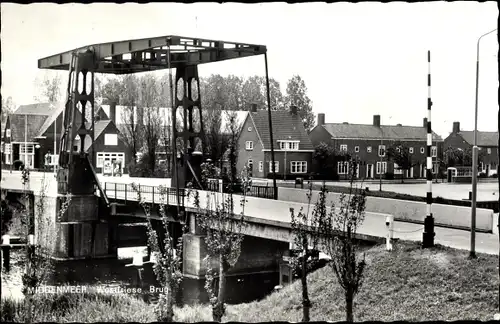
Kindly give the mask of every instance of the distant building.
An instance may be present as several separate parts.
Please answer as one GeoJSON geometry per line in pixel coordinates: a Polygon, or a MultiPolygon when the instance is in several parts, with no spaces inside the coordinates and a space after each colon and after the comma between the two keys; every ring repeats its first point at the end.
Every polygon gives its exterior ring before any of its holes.
{"type": "MultiPolygon", "coordinates": [[[[302,177],[309,175],[312,162],[312,157],[314,149],[301,120],[297,113],[297,108],[292,106],[289,110],[277,111],[272,111],[273,140],[275,156],[275,171],[278,177],[282,178],[285,176],[289,178],[302,177]]],[[[257,106],[253,105],[244,122],[238,140],[239,149],[237,167],[237,171],[240,173],[244,166],[248,166],[253,177],[258,177],[264,178],[272,176],[272,168],[271,145],[269,126],[269,116],[267,110],[257,110],[257,106]]]]}
{"type": "MultiPolygon", "coordinates": [[[[387,156],[379,157],[379,150],[386,150],[397,141],[408,147],[412,158],[412,164],[417,164],[405,173],[405,177],[416,178],[426,176],[427,119],[424,117],[422,126],[381,125],[380,115],[373,115],[373,124],[325,123],[325,114],[319,113],[317,124],[309,134],[310,139],[315,147],[322,142],[339,151],[348,151],[362,163],[357,171],[357,178],[378,179],[382,173],[382,178],[387,173],[391,173],[398,177],[402,177],[403,170],[397,170],[397,165],[393,162],[388,160],[387,156]]],[[[433,132],[433,145],[431,152],[433,159],[433,173],[437,173],[439,160],[441,159],[443,142],[442,138],[433,132]]],[[[346,178],[348,173],[345,164],[338,162],[337,169],[340,178],[346,178]]]]}
{"type": "MultiPolygon", "coordinates": [[[[482,161],[479,161],[479,170],[489,176],[493,174],[497,173],[498,163],[498,144],[499,132],[491,132],[477,131],[477,141],[478,149],[484,152],[482,161]]],[[[460,130],[460,122],[454,122],[452,131],[444,141],[444,150],[450,147],[464,149],[472,149],[474,142],[474,131],[464,131],[460,130]]]]}
{"type": "MultiPolygon", "coordinates": [[[[60,147],[60,138],[62,133],[64,104],[60,103],[38,103],[40,104],[21,105],[15,112],[8,116],[5,127],[2,131],[3,150],[2,155],[2,167],[7,168],[14,167],[14,164],[25,163],[29,168],[43,170],[57,165],[60,147]],[[54,136],[57,142],[54,148],[54,136]]],[[[94,123],[94,142],[85,141],[85,149],[87,153],[92,146],[94,152],[97,171],[102,173],[104,161],[123,161],[121,171],[124,172],[125,149],[123,142],[119,137],[119,132],[113,121],[108,118],[99,108],[96,113],[97,117],[94,123]]],[[[75,140],[73,150],[79,150],[81,144],[74,127],[73,132],[75,140]]],[[[81,123],[82,115],[78,109],[75,116],[76,124],[81,123]]],[[[91,126],[87,123],[87,127],[91,126]]]]}

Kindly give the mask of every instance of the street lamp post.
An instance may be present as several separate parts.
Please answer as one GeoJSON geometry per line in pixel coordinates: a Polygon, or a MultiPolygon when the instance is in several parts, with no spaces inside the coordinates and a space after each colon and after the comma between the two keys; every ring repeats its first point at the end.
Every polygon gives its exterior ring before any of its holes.
{"type": "Polygon", "coordinates": [[[475,119],[474,138],[474,142],[472,154],[472,182],[471,217],[471,228],[470,257],[475,259],[475,238],[476,216],[477,185],[477,171],[478,157],[477,134],[478,105],[478,97],[479,75],[479,57],[480,41],[483,37],[498,30],[494,29],[482,35],[478,38],[477,45],[476,73],[475,100],[475,119]]]}

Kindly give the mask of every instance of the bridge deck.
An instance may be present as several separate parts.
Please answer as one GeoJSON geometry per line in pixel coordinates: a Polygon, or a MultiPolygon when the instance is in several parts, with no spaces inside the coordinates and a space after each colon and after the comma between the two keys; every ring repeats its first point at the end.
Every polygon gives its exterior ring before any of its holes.
{"type": "MultiPolygon", "coordinates": [[[[247,202],[244,208],[244,214],[252,223],[273,226],[277,228],[289,229],[291,220],[290,207],[298,212],[302,206],[305,211],[308,205],[294,202],[280,201],[250,197],[246,197],[247,202]]],[[[470,231],[435,227],[436,243],[451,247],[462,249],[469,249],[470,231]]],[[[385,214],[367,212],[363,223],[358,231],[361,235],[384,238],[387,232],[385,224],[385,214]]],[[[394,226],[394,238],[421,242],[422,238],[423,225],[395,221],[394,226]]],[[[498,234],[476,233],[476,252],[498,254],[498,234]]],[[[137,195],[131,194],[128,189],[126,194],[124,189],[129,187],[116,185],[117,191],[114,184],[106,183],[105,179],[100,178],[110,199],[137,201],[137,195]]],[[[141,183],[141,190],[144,201],[153,203],[153,198],[157,204],[157,197],[149,187],[159,187],[142,185],[146,182],[152,183],[151,179],[143,179],[139,180],[123,177],[122,184],[126,183],[130,186],[132,181],[141,183]]],[[[15,189],[22,189],[19,173],[2,173],[2,189],[6,190],[15,189]]],[[[212,192],[200,191],[200,204],[203,209],[209,203],[213,206],[222,199],[222,194],[212,192]]],[[[30,188],[35,192],[40,189],[41,179],[44,175],[32,173],[30,188]]],[[[197,210],[192,197],[183,197],[184,207],[190,210],[197,210]]],[[[45,175],[45,180],[49,188],[56,188],[53,174],[45,175]]],[[[234,194],[235,214],[239,214],[242,210],[239,202],[242,197],[234,194]]],[[[169,195],[168,205],[177,205],[176,200],[169,195]]]]}

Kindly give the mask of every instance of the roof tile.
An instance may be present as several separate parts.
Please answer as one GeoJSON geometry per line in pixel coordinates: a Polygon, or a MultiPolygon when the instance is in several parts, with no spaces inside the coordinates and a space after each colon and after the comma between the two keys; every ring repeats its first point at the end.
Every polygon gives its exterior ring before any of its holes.
{"type": "MultiPolygon", "coordinates": [[[[498,142],[499,134],[498,132],[490,132],[478,131],[477,134],[477,145],[480,146],[498,146],[498,142]]],[[[474,131],[462,131],[459,133],[463,138],[463,139],[469,143],[471,145],[475,144],[474,143],[474,131]]]]}
{"type": "MultiPolygon", "coordinates": [[[[397,140],[426,140],[427,136],[427,129],[423,127],[409,126],[405,126],[381,125],[380,129],[378,126],[362,124],[329,123],[322,126],[335,138],[367,138],[374,139],[397,140]]],[[[433,131],[433,140],[441,141],[443,139],[433,131]]]]}
{"type": "MultiPolygon", "coordinates": [[[[302,121],[298,115],[292,115],[288,110],[280,110],[276,111],[272,111],[273,139],[276,145],[278,144],[277,140],[300,140],[299,149],[302,150],[313,150],[314,148],[310,139],[303,125],[302,121]]],[[[268,111],[266,110],[258,110],[257,112],[253,112],[249,114],[253,121],[256,129],[260,136],[263,142],[264,149],[270,149],[270,137],[268,111]]]]}

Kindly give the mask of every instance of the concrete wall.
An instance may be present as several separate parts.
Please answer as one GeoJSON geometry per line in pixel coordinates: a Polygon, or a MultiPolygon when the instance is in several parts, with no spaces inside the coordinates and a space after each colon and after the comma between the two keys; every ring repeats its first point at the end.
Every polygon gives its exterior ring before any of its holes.
{"type": "MultiPolygon", "coordinates": [[[[265,239],[258,238],[250,236],[245,236],[242,243],[240,255],[235,265],[230,269],[228,274],[242,274],[255,273],[267,271],[279,271],[278,262],[282,258],[283,252],[289,249],[289,243],[265,239]]],[[[205,237],[201,235],[187,234],[184,237],[183,273],[188,276],[192,277],[201,278],[205,276],[206,272],[206,266],[203,260],[208,253],[205,241],[205,237]]],[[[217,270],[219,265],[217,259],[212,259],[212,266],[217,270]]]]}
{"type": "MultiPolygon", "coordinates": [[[[423,221],[426,216],[427,203],[374,197],[367,197],[366,204],[366,212],[386,213],[394,215],[396,220],[406,220],[423,221]]],[[[457,206],[440,204],[432,204],[432,211],[435,223],[460,228],[470,228],[471,224],[471,211],[470,207],[457,206]]],[[[278,200],[293,201],[303,203],[307,203],[306,190],[278,187],[278,200]]],[[[493,211],[488,209],[482,209],[478,208],[476,212],[476,228],[487,231],[492,231],[493,227],[493,211]]],[[[327,196],[327,202],[329,205],[333,202],[339,204],[340,193],[333,193],[329,192],[327,196]]],[[[317,201],[318,197],[319,191],[313,191],[311,202],[313,204],[317,201]]]]}

